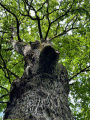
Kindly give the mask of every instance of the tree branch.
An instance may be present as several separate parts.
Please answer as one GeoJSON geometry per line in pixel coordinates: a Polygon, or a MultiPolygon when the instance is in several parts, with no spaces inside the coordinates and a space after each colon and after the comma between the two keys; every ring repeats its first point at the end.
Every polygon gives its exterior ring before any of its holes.
{"type": "Polygon", "coordinates": [[[40,22],[40,18],[36,15],[38,24],[38,25],[39,32],[41,43],[43,39],[42,32],[40,22]]]}
{"type": "Polygon", "coordinates": [[[53,21],[50,23],[52,24],[63,17],[67,15],[70,11],[72,7],[75,0],[73,0],[73,1],[69,9],[62,15],[57,18],[53,21]]]}
{"type": "Polygon", "coordinates": [[[0,1],[0,5],[5,9],[11,14],[15,17],[16,21],[17,29],[17,36],[19,41],[22,41],[19,34],[19,30],[20,24],[18,19],[16,15],[14,15],[16,14],[11,11],[9,11],[11,10],[7,8],[5,4],[4,6],[0,1]]]}
{"type": "MultiPolygon", "coordinates": [[[[47,32],[45,38],[46,39],[48,35],[51,25],[59,19],[63,17],[69,13],[71,8],[72,8],[72,6],[74,2],[74,0],[73,1],[70,7],[64,14],[60,16],[50,23],[49,16],[48,18],[49,24],[47,32]]],[[[69,29],[62,32],[62,33],[55,36],[51,39],[51,40],[59,36],[61,36],[65,34],[69,31],[69,29]]],[[[48,5],[47,7],[47,17],[49,14],[48,9],[48,5]]],[[[58,10],[60,9],[55,9],[58,10]]],[[[48,4],[48,2],[46,3],[48,4]]]]}
{"type": "Polygon", "coordinates": [[[67,23],[67,25],[66,25],[65,30],[67,30],[68,25],[69,26],[69,24],[70,24],[70,26],[72,26],[72,29],[77,19],[77,17],[78,15],[76,15],[67,23]],[[72,23],[72,25],[70,23],[74,20],[74,22],[72,23]],[[76,20],[75,17],[76,17],[76,20]],[[75,20],[74,19],[75,19],[75,20]]]}
{"type": "Polygon", "coordinates": [[[4,94],[6,95],[2,95],[0,98],[1,99],[4,97],[8,96],[10,94],[4,94]]]}
{"type": "Polygon", "coordinates": [[[4,73],[6,78],[9,79],[9,83],[11,84],[10,76],[7,76],[7,74],[4,68],[0,66],[0,69],[1,67],[4,73]]]}
{"type": "Polygon", "coordinates": [[[33,1],[34,0],[31,0],[30,6],[26,0],[23,0],[24,4],[24,8],[27,13],[28,14],[24,14],[19,11],[22,16],[26,16],[30,18],[32,20],[37,20],[37,18],[31,16],[29,13],[31,9],[30,8],[32,7],[33,10],[36,11],[33,7],[34,6],[31,6],[31,5],[33,1]],[[29,9],[27,9],[26,5],[27,5],[29,9]]]}
{"type": "Polygon", "coordinates": [[[78,27],[74,27],[76,28],[71,28],[67,30],[65,30],[61,33],[57,35],[56,35],[50,39],[50,41],[54,39],[55,38],[56,38],[65,34],[71,30],[76,29],[78,29],[78,27]]]}
{"type": "Polygon", "coordinates": [[[1,101],[0,102],[1,103],[7,104],[9,102],[5,102],[1,101]]]}
{"type": "Polygon", "coordinates": [[[90,67],[90,66],[87,66],[87,67],[81,70],[79,71],[81,72],[79,72],[70,78],[69,81],[76,77],[81,73],[86,71],[86,69],[90,67]]]}
{"type": "Polygon", "coordinates": [[[0,56],[3,62],[3,64],[4,68],[0,66],[4,72],[5,74],[5,76],[8,80],[9,78],[9,82],[11,85],[10,74],[10,73],[16,77],[19,78],[19,76],[18,76],[12,72],[7,68],[6,63],[3,58],[0,52],[0,56]],[[7,77],[6,73],[7,74],[9,75],[7,77]],[[5,70],[6,70],[6,71],[5,72],[5,70]],[[7,70],[7,73],[6,72],[7,70]]]}
{"type": "MultiPolygon", "coordinates": [[[[24,4],[24,6],[27,13],[27,15],[25,15],[21,13],[23,16],[28,16],[30,19],[35,20],[36,20],[38,24],[38,28],[40,37],[41,42],[43,39],[43,37],[40,23],[40,19],[38,15],[37,16],[37,12],[33,6],[31,6],[32,3],[29,5],[27,1],[24,2],[23,0],[24,4]],[[31,7],[32,9],[35,13],[36,17],[32,17],[29,13],[31,7]],[[30,9],[27,9],[26,4],[29,8],[30,9]]],[[[45,3],[44,3],[40,9],[37,10],[43,9],[42,8],[45,3]]]]}
{"type": "Polygon", "coordinates": [[[17,78],[18,78],[20,77],[8,69],[6,70],[17,78]]]}
{"type": "Polygon", "coordinates": [[[2,50],[9,51],[13,50],[13,48],[6,48],[8,49],[4,49],[2,50]]]}
{"type": "Polygon", "coordinates": [[[53,11],[46,13],[48,14],[43,15],[43,17],[39,20],[43,20],[45,16],[47,16],[60,9],[54,9],[53,11]]]}
{"type": "MultiPolygon", "coordinates": [[[[33,1],[34,0],[31,0],[30,4],[29,5],[28,0],[23,0],[24,4],[26,4],[28,6],[29,10],[29,12],[33,1]],[[25,1],[25,2],[24,3],[24,1],[25,1]]],[[[26,7],[25,8],[26,10],[26,7]]]]}
{"type": "Polygon", "coordinates": [[[0,88],[4,89],[9,93],[8,89],[4,87],[0,86],[0,88]]]}
{"type": "Polygon", "coordinates": [[[37,11],[37,12],[41,10],[47,1],[48,0],[46,0],[37,11]]]}

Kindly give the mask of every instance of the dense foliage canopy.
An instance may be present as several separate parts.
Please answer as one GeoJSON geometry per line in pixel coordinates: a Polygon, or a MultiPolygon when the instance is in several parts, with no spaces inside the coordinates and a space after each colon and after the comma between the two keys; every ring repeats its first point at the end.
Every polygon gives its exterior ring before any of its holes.
{"type": "Polygon", "coordinates": [[[9,97],[9,93],[10,85],[13,80],[18,77],[21,77],[23,73],[24,63],[23,57],[14,51],[10,42],[13,38],[13,40],[24,41],[25,43],[26,44],[32,41],[38,40],[40,41],[48,39],[52,42],[56,50],[57,49],[60,53],[60,57],[59,62],[64,64],[66,67],[68,71],[70,82],[71,89],[70,94],[70,106],[72,110],[73,114],[77,119],[88,120],[90,119],[90,64],[90,11],[90,1],[88,0],[1,0],[0,3],[0,112],[1,112],[5,109],[7,101],[8,101],[9,97]]]}

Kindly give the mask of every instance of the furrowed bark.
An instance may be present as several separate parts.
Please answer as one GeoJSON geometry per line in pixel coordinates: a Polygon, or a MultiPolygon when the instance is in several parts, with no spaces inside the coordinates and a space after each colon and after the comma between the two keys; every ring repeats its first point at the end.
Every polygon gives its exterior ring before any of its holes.
{"type": "Polygon", "coordinates": [[[12,82],[11,88],[10,91],[10,101],[8,102],[4,117],[4,120],[7,119],[19,119],[42,120],[73,120],[69,106],[68,102],[69,86],[68,74],[66,69],[62,64],[58,64],[59,52],[58,52],[50,45],[41,46],[41,44],[37,41],[30,43],[32,45],[28,47],[28,45],[24,45],[20,42],[14,41],[12,43],[14,48],[16,51],[24,56],[25,64],[24,68],[25,70],[23,76],[20,78],[18,78],[12,82]],[[26,47],[27,49],[24,48],[26,47]]]}

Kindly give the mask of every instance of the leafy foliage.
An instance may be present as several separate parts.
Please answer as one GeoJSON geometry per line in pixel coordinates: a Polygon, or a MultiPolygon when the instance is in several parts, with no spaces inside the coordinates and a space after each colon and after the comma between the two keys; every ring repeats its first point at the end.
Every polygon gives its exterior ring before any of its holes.
{"type": "Polygon", "coordinates": [[[70,100],[70,105],[73,113],[77,120],[81,119],[84,120],[89,120],[90,116],[90,97],[89,99],[90,93],[90,47],[90,32],[89,34],[90,28],[90,4],[89,0],[34,0],[12,0],[1,0],[0,3],[0,58],[0,110],[1,112],[5,109],[8,98],[10,87],[11,82],[17,77],[21,77],[23,73],[24,64],[23,57],[14,51],[10,42],[12,39],[15,40],[23,41],[27,43],[31,41],[40,40],[45,39],[44,40],[48,39],[53,41],[52,42],[57,50],[60,51],[60,58],[59,62],[64,64],[68,70],[71,87],[70,95],[74,98],[70,100]],[[74,102],[71,101],[74,100],[74,102]]]}

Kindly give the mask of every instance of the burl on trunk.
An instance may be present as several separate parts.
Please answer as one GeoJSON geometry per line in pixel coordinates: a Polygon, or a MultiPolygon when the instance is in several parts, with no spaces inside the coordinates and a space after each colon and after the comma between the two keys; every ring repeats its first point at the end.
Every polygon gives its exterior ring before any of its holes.
{"type": "Polygon", "coordinates": [[[41,43],[38,41],[36,41],[32,43],[29,45],[22,42],[12,41],[12,44],[14,48],[16,51],[24,56],[25,64],[24,69],[24,73],[22,77],[20,78],[18,78],[12,82],[10,92],[10,100],[7,105],[7,107],[5,111],[4,119],[9,119],[34,120],[73,120],[70,109],[68,104],[69,84],[67,71],[65,67],[61,64],[58,63],[59,53],[50,45],[45,43],[41,43]]]}

